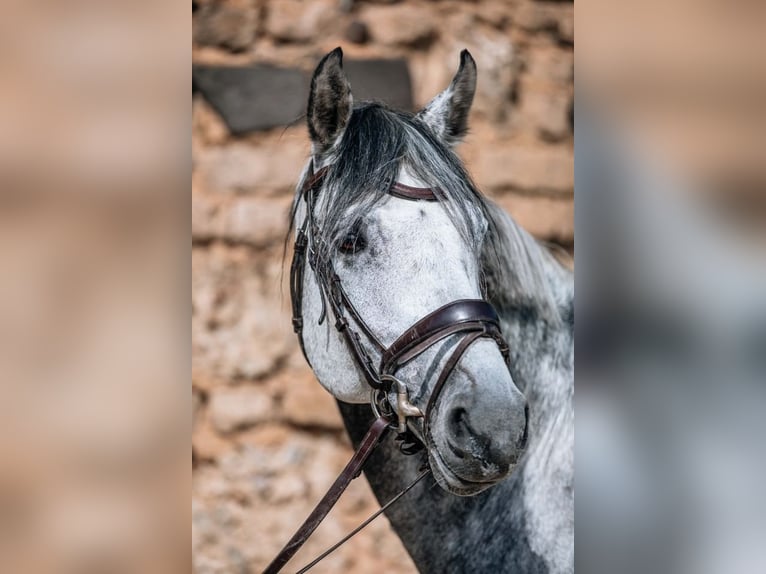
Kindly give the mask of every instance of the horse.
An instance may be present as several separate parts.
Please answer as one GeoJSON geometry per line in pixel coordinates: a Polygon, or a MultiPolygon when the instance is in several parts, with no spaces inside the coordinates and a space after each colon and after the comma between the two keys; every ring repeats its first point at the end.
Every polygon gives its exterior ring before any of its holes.
{"type": "Polygon", "coordinates": [[[401,503],[386,510],[387,517],[420,572],[573,573],[573,405],[574,285],[572,272],[479,191],[454,150],[465,134],[476,87],[476,63],[466,49],[460,54],[460,65],[450,85],[417,114],[394,110],[379,102],[355,102],[342,67],[342,50],[338,48],[324,56],[313,73],[306,116],[312,155],[303,171],[293,205],[291,230],[300,237],[310,219],[312,234],[302,245],[310,264],[293,279],[294,320],[304,354],[321,385],[336,398],[350,439],[358,446],[383,402],[403,393],[408,412],[399,422],[400,439],[423,450],[415,456],[405,456],[397,442],[386,439],[370,457],[363,471],[381,505],[414,481],[426,463],[431,474],[414,486],[401,503]],[[463,309],[470,303],[477,332],[447,332],[423,345],[395,370],[396,388],[371,393],[369,366],[378,363],[403,333],[412,337],[444,309],[463,309]],[[349,316],[341,316],[334,292],[339,290],[349,316]]]}

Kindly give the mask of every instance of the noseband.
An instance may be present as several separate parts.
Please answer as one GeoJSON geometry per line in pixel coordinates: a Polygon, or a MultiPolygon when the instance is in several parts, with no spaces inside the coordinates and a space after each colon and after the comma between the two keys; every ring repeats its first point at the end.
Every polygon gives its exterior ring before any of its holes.
{"type": "MultiPolygon", "coordinates": [[[[324,167],[307,175],[299,196],[306,204],[306,215],[296,234],[290,278],[293,329],[298,336],[302,352],[308,363],[303,336],[303,286],[306,262],[311,267],[319,287],[322,304],[319,324],[325,320],[329,303],[337,330],[341,333],[354,360],[371,390],[371,405],[377,419],[362,441],[354,456],[327,493],[304,523],[266,570],[266,574],[277,573],[297,551],[330,510],[352,479],[359,475],[365,461],[390,428],[396,428],[401,451],[406,454],[416,453],[425,446],[407,427],[407,418],[423,417],[423,441],[430,442],[429,423],[431,414],[447,381],[462,357],[472,344],[482,338],[494,339],[509,368],[509,348],[502,335],[498,317],[494,309],[486,300],[464,299],[451,302],[428,314],[406,330],[388,347],[384,346],[350,300],[332,264],[333,246],[320,245],[320,233],[314,217],[314,208],[329,167],[324,167]],[[442,369],[425,408],[425,413],[409,402],[406,385],[396,376],[400,369],[441,341],[453,335],[460,335],[459,342],[442,369]],[[363,343],[363,336],[380,356],[379,362],[374,360],[363,343]]],[[[394,197],[416,201],[438,201],[434,189],[412,187],[394,182],[388,193],[394,197]]],[[[344,542],[403,495],[426,475],[427,469],[385,506],[343,540],[299,572],[304,572],[344,542]]]]}

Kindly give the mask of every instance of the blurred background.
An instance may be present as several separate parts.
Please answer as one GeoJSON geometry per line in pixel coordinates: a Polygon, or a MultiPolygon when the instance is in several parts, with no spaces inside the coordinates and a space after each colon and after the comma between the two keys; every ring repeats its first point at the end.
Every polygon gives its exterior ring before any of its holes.
{"type": "MultiPolygon", "coordinates": [[[[526,0],[434,1],[251,0],[193,1],[192,264],[192,379],[194,410],[193,453],[192,547],[196,573],[255,572],[266,565],[305,517],[352,454],[334,400],[317,383],[302,356],[291,328],[287,283],[282,284],[284,238],[295,184],[310,152],[304,118],[310,75],[322,55],[340,45],[344,51],[344,65],[356,100],[378,99],[398,108],[416,111],[448,85],[457,69],[461,49],[468,48],[478,64],[478,86],[467,139],[458,150],[482,190],[498,202],[536,237],[572,252],[574,245],[573,71],[573,3],[526,0]]],[[[319,572],[414,572],[409,559],[383,517],[315,569],[319,572]]],[[[355,482],[290,567],[295,570],[354,527],[378,507],[364,479],[355,482]]]]}
{"type": "Polygon", "coordinates": [[[188,36],[192,21],[185,2],[106,2],[79,0],[66,3],[3,1],[0,39],[0,573],[168,572],[189,570],[189,458],[188,245],[189,85],[188,36]]]}
{"type": "Polygon", "coordinates": [[[577,6],[576,202],[577,206],[576,449],[576,570],[594,574],[620,572],[743,573],[766,572],[766,502],[762,478],[766,469],[766,119],[766,4],[759,2],[690,1],[625,3],[585,0],[577,6]]]}

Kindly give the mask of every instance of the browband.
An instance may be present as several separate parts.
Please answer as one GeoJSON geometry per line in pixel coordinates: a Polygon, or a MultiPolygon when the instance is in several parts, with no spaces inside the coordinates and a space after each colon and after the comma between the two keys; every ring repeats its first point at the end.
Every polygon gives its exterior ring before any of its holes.
{"type": "MultiPolygon", "coordinates": [[[[396,182],[389,188],[389,194],[398,198],[419,201],[438,201],[438,196],[435,189],[431,188],[425,188],[413,187],[396,182]]],[[[303,185],[301,193],[304,194],[309,190],[316,187],[326,176],[329,165],[319,169],[306,179],[303,185]]]]}
{"type": "Polygon", "coordinates": [[[420,188],[408,186],[397,182],[394,183],[389,191],[389,194],[397,198],[419,201],[438,201],[438,197],[433,188],[420,188]]]}

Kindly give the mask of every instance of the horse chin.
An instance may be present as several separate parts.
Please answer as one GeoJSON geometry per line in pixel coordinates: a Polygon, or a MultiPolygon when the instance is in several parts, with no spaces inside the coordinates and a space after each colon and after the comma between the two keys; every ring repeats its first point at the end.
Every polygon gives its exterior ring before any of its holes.
{"type": "Polygon", "coordinates": [[[492,487],[503,479],[488,481],[472,481],[461,477],[454,473],[443,459],[436,449],[430,449],[428,454],[429,464],[434,478],[442,489],[454,495],[467,497],[476,495],[492,487]]]}

